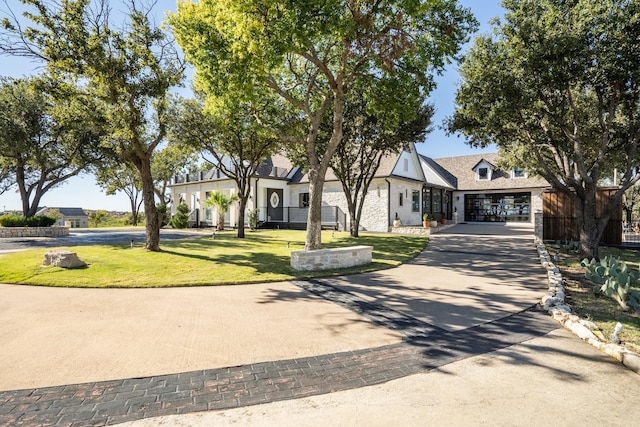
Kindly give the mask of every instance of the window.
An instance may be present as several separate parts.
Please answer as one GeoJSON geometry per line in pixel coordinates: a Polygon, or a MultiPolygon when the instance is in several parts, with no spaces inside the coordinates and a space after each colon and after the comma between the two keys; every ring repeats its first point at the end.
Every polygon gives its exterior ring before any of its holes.
{"type": "Polygon", "coordinates": [[[430,188],[427,188],[423,189],[423,213],[431,213],[431,190],[430,188]]]}
{"type": "Polygon", "coordinates": [[[309,193],[300,193],[299,196],[299,207],[301,208],[305,208],[309,207],[309,193]]]}
{"type": "Polygon", "coordinates": [[[478,179],[481,180],[487,180],[489,176],[489,173],[488,168],[484,167],[478,169],[478,179]]]}
{"type": "Polygon", "coordinates": [[[512,177],[513,179],[520,178],[526,178],[526,174],[522,168],[516,168],[512,169],[512,177]]]}
{"type": "Polygon", "coordinates": [[[412,212],[419,212],[420,210],[420,192],[416,190],[412,190],[412,212]]]}
{"type": "MultiPolygon", "coordinates": [[[[213,207],[211,206],[207,206],[204,211],[205,218],[203,219],[206,221],[212,221],[213,217],[213,207]]],[[[210,192],[205,192],[205,198],[208,199],[211,197],[212,193],[210,192]]]]}
{"type": "Polygon", "coordinates": [[[530,222],[530,215],[531,193],[496,193],[494,194],[465,194],[465,221],[506,222],[530,222]]]}
{"type": "Polygon", "coordinates": [[[409,161],[408,159],[404,159],[403,166],[403,170],[406,172],[408,172],[409,168],[409,161]]]}
{"type": "Polygon", "coordinates": [[[435,188],[432,192],[432,208],[431,212],[434,213],[440,213],[442,210],[442,195],[441,190],[435,188]]]}
{"type": "Polygon", "coordinates": [[[403,205],[403,193],[399,193],[399,206],[402,207],[403,205]]]}

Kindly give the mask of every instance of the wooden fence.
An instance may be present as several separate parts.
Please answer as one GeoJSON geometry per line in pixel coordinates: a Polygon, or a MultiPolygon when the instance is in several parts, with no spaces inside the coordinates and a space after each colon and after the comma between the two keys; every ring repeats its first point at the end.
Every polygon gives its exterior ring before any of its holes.
{"type": "MultiPolygon", "coordinates": [[[[579,236],[578,223],[574,204],[569,196],[563,193],[555,191],[546,191],[543,195],[543,240],[564,240],[579,241],[579,236]]],[[[612,215],[600,240],[600,244],[617,245],[622,244],[622,209],[619,205],[612,215]]],[[[604,188],[597,191],[596,198],[596,220],[600,215],[612,194],[616,193],[616,189],[608,188],[604,188]]]]}

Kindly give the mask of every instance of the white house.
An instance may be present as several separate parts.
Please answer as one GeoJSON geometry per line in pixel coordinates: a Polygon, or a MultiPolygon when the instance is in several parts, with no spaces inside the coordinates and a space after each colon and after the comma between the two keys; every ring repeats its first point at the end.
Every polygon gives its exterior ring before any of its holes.
{"type": "MultiPolygon", "coordinates": [[[[366,196],[360,226],[362,231],[388,231],[397,213],[403,226],[422,225],[422,214],[427,212],[432,220],[452,220],[455,216],[460,221],[516,221],[534,224],[532,212],[542,207],[542,190],[548,186],[545,180],[528,178],[521,170],[503,171],[496,167],[497,154],[486,154],[438,159],[434,159],[418,154],[413,143],[400,153],[383,158],[366,196]]],[[[305,228],[309,202],[308,179],[300,167],[293,165],[284,155],[275,155],[263,162],[251,182],[252,192],[247,209],[258,208],[260,221],[263,226],[289,228],[305,228]]],[[[213,190],[231,194],[237,191],[234,181],[224,175],[217,167],[207,172],[185,176],[176,176],[170,186],[173,200],[172,215],[178,203],[185,202],[191,210],[190,226],[215,226],[217,215],[215,208],[206,207],[205,201],[213,190]]],[[[343,230],[349,230],[349,220],[346,199],[340,183],[330,169],[324,184],[322,226],[343,230]]],[[[238,217],[236,204],[226,214],[225,223],[234,228],[238,217]]]]}
{"type": "Polygon", "coordinates": [[[57,216],[56,226],[65,226],[71,228],[88,228],[88,216],[85,211],[81,208],[57,207],[42,207],[35,215],[43,215],[56,214],[57,216]]]}

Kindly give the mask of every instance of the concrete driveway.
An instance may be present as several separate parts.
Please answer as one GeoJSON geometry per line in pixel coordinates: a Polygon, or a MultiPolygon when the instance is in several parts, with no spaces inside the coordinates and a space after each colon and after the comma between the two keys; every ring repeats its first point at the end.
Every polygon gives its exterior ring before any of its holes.
{"type": "Polygon", "coordinates": [[[543,313],[522,311],[535,304],[546,289],[546,274],[536,260],[531,229],[509,226],[460,225],[433,236],[428,248],[412,262],[395,269],[363,275],[302,282],[207,288],[146,289],[55,289],[0,285],[0,391],[0,424],[109,424],[130,421],[136,426],[177,425],[421,425],[533,425],[627,425],[640,416],[640,378],[561,329],[543,313]]]}

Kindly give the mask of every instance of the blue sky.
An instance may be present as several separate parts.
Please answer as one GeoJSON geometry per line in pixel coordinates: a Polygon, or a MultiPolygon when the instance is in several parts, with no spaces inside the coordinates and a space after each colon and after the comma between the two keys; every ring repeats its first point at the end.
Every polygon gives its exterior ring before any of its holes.
{"type": "MultiPolygon", "coordinates": [[[[455,90],[459,77],[456,64],[451,64],[442,76],[436,76],[437,88],[431,93],[430,102],[435,105],[434,130],[426,139],[424,143],[417,144],[418,152],[434,158],[455,156],[497,151],[491,148],[483,150],[472,148],[465,144],[462,138],[455,136],[447,136],[439,127],[444,119],[453,113],[455,90]]],[[[130,200],[123,194],[108,196],[96,183],[92,175],[82,175],[71,179],[59,187],[46,193],[39,205],[44,206],[69,207],[81,207],[87,209],[102,209],[122,211],[130,211],[130,200]]],[[[479,33],[486,33],[490,31],[489,21],[497,16],[502,16],[503,12],[499,0],[460,0],[459,3],[471,9],[480,24],[479,33]]],[[[19,58],[0,57],[0,75],[17,77],[37,73],[38,64],[19,58]]],[[[21,201],[19,195],[11,190],[0,196],[0,210],[5,211],[14,210],[21,211],[21,201]]],[[[159,0],[157,7],[160,11],[164,8],[175,10],[175,0],[159,0]]],[[[16,1],[9,0],[9,3],[16,13],[22,6],[16,1]]],[[[6,11],[2,2],[0,2],[0,19],[5,15],[6,11]]],[[[112,5],[117,8],[117,1],[111,0],[112,5]]]]}

